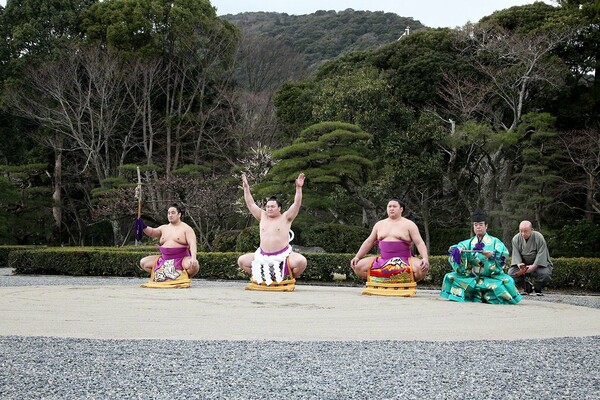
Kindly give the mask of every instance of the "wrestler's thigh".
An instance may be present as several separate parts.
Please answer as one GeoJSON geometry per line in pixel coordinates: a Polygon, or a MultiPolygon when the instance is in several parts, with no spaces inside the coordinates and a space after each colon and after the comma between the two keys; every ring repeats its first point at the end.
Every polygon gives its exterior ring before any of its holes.
{"type": "Polygon", "coordinates": [[[370,256],[372,257],[367,257],[362,259],[358,262],[354,268],[355,273],[359,276],[363,278],[367,277],[368,270],[369,270],[373,261],[376,257],[374,256],[370,256]]]}
{"type": "Polygon", "coordinates": [[[238,259],[238,266],[244,269],[251,269],[251,265],[253,260],[254,260],[254,253],[246,253],[248,254],[241,255],[238,259]]]}
{"type": "Polygon", "coordinates": [[[155,265],[157,260],[160,256],[161,255],[150,255],[152,256],[147,256],[141,259],[140,262],[140,267],[145,270],[149,272],[150,272],[155,265]]]}
{"type": "Polygon", "coordinates": [[[295,275],[299,275],[305,270],[307,265],[307,261],[305,257],[302,255],[298,253],[291,253],[289,256],[289,260],[290,266],[293,270],[295,274],[295,275]]]}

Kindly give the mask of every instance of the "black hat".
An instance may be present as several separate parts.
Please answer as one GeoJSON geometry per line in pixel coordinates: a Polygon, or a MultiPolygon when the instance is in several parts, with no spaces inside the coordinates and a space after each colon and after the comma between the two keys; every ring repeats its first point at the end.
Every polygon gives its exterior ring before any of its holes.
{"type": "Polygon", "coordinates": [[[487,218],[487,213],[486,215],[485,211],[479,210],[475,210],[473,214],[472,215],[472,222],[486,222],[487,218]]]}

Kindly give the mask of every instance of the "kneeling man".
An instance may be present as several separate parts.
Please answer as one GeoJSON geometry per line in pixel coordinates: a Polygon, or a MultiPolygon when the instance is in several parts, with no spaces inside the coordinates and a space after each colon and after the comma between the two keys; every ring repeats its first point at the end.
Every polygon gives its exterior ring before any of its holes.
{"type": "Polygon", "coordinates": [[[539,232],[534,230],[531,221],[522,221],[519,226],[519,233],[514,236],[512,240],[512,245],[511,266],[507,272],[514,279],[515,283],[523,288],[523,295],[529,295],[532,291],[531,285],[525,278],[530,275],[534,280],[534,288],[537,295],[542,296],[542,290],[551,280],[553,267],[547,245],[544,236],[539,232]]]}

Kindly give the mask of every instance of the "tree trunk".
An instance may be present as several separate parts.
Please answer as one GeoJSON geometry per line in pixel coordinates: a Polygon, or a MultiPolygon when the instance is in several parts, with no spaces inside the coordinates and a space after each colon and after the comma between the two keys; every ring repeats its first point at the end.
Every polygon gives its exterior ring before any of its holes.
{"type": "Polygon", "coordinates": [[[56,246],[62,244],[62,198],[61,194],[62,188],[62,151],[58,145],[55,149],[54,177],[53,194],[52,193],[53,205],[52,210],[55,228],[52,240],[56,246]]]}
{"type": "Polygon", "coordinates": [[[589,221],[593,221],[595,213],[594,206],[594,193],[595,177],[590,173],[587,174],[586,196],[585,215],[585,219],[589,221]]]}
{"type": "Polygon", "coordinates": [[[110,220],[112,226],[113,234],[113,241],[115,246],[119,246],[121,245],[123,241],[123,237],[121,232],[120,227],[119,221],[118,221],[116,216],[112,216],[111,215],[110,220]]]}

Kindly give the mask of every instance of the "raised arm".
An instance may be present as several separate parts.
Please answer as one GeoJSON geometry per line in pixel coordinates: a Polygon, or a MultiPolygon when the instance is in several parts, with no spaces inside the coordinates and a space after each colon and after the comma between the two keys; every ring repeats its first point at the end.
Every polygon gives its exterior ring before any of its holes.
{"type": "Polygon", "coordinates": [[[287,218],[290,222],[294,220],[298,214],[300,210],[302,201],[302,188],[304,183],[305,177],[304,173],[300,173],[298,177],[295,182],[295,186],[296,190],[293,204],[290,207],[285,213],[287,218]]]}
{"type": "Polygon", "coordinates": [[[262,210],[256,204],[251,194],[249,185],[245,174],[242,174],[242,181],[244,193],[244,198],[248,209],[255,218],[260,221],[262,216],[262,210]]]}
{"type": "Polygon", "coordinates": [[[162,233],[161,228],[165,225],[162,225],[157,228],[154,228],[147,226],[143,229],[143,231],[147,236],[152,237],[161,237],[162,233]]]}

